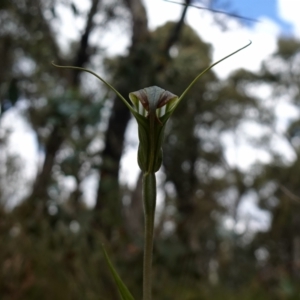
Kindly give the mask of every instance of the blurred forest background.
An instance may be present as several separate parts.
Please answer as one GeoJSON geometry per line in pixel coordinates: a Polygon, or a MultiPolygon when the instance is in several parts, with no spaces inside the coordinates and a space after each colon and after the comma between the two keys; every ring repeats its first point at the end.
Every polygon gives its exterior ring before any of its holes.
{"type": "MultiPolygon", "coordinates": [[[[10,152],[8,141],[12,132],[6,127],[0,127],[0,299],[23,299],[119,299],[112,279],[102,254],[100,244],[104,243],[123,279],[137,299],[141,299],[143,240],[143,226],[140,176],[134,187],[119,182],[120,165],[126,143],[126,129],[131,117],[129,111],[119,99],[89,75],[73,70],[64,70],[53,67],[50,62],[89,68],[101,74],[125,96],[143,87],[157,85],[179,95],[196,75],[211,63],[211,46],[205,43],[184,21],[187,7],[182,6],[182,17],[176,22],[169,22],[153,31],[148,28],[147,13],[142,0],[91,0],[88,11],[83,12],[70,0],[0,0],[0,71],[1,123],[7,114],[17,109],[35,134],[40,153],[39,168],[34,180],[28,178],[21,172],[24,164],[21,158],[10,152]],[[63,48],[56,38],[61,25],[57,9],[59,5],[84,22],[80,38],[63,48]],[[101,34],[121,25],[131,37],[129,49],[124,55],[110,56],[101,43],[101,34]],[[87,179],[94,176],[99,182],[91,193],[96,198],[94,207],[87,205],[85,189],[87,179]],[[17,194],[20,199],[17,204],[11,205],[17,194]]],[[[257,74],[242,70],[236,71],[222,81],[211,71],[202,78],[190,92],[169,122],[164,147],[163,169],[160,173],[160,190],[154,251],[154,299],[223,299],[300,299],[300,118],[292,121],[284,133],[276,133],[275,126],[274,103],[283,97],[294,106],[300,117],[300,41],[280,37],[277,52],[265,60],[257,74]],[[226,160],[222,135],[235,130],[247,122],[261,126],[263,135],[246,137],[252,145],[267,150],[271,158],[268,163],[255,163],[247,170],[231,166],[226,160]],[[241,204],[249,198],[268,218],[266,227],[252,226],[255,213],[239,214],[241,204]],[[294,160],[288,160],[276,150],[272,138],[280,134],[294,151],[294,160]],[[263,99],[253,92],[265,87],[270,90],[268,99],[263,99]]],[[[227,16],[218,16],[215,21],[221,26],[226,26],[227,16]]]]}

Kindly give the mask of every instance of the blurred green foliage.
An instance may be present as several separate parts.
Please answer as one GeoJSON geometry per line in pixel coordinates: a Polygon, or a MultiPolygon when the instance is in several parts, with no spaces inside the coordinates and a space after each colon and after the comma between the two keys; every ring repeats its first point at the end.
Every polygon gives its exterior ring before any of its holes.
{"type": "MultiPolygon", "coordinates": [[[[18,299],[119,299],[101,249],[101,242],[105,245],[122,278],[137,300],[141,298],[142,273],[142,211],[139,179],[135,188],[120,184],[118,178],[120,162],[115,150],[122,156],[124,145],[112,132],[112,128],[123,137],[128,120],[109,91],[73,71],[56,69],[49,63],[72,64],[105,70],[105,78],[116,84],[122,94],[155,84],[180,95],[187,85],[199,72],[211,63],[211,46],[207,44],[188,26],[184,26],[171,48],[165,51],[165,44],[174,28],[174,23],[170,22],[149,33],[144,40],[133,39],[128,54],[112,57],[102,49],[101,39],[95,44],[88,38],[91,32],[98,37],[106,30],[120,23],[136,36],[143,23],[134,15],[133,1],[113,1],[109,3],[93,0],[90,11],[84,12],[71,1],[18,0],[0,2],[0,72],[1,122],[13,112],[30,126],[36,138],[41,157],[37,177],[29,180],[24,173],[22,159],[9,151],[9,139],[13,131],[0,127],[0,298],[5,300],[18,299]],[[79,39],[71,42],[67,51],[58,43],[59,29],[55,26],[63,17],[58,13],[62,6],[86,25],[79,39]],[[86,204],[86,180],[92,177],[98,179],[99,186],[89,185],[89,192],[97,198],[96,206],[92,208],[86,204]],[[125,118],[111,124],[110,120],[119,113],[125,118]],[[19,197],[19,204],[12,207],[11,202],[19,197]],[[71,187],[66,184],[69,179],[71,187]]],[[[156,236],[154,251],[154,299],[190,300],[195,299],[260,299],[285,300],[300,299],[299,279],[300,275],[300,169],[299,165],[300,141],[300,117],[290,120],[286,130],[278,133],[276,109],[282,102],[287,103],[299,114],[299,66],[300,42],[292,39],[279,39],[277,53],[266,59],[258,74],[239,69],[222,82],[212,71],[205,75],[186,97],[168,124],[164,148],[163,171],[160,176],[161,203],[157,217],[156,236]],[[234,133],[247,122],[259,124],[265,133],[257,137],[248,132],[243,134],[254,147],[265,149],[270,158],[268,163],[257,162],[247,171],[227,164],[223,134],[234,133]],[[270,215],[270,224],[264,232],[250,226],[255,216],[240,214],[240,207],[249,194],[263,211],[270,215]],[[283,153],[274,146],[274,137],[279,136],[292,149],[294,158],[288,161],[283,153]],[[259,95],[260,88],[267,86],[271,90],[266,100],[259,95]]]]}

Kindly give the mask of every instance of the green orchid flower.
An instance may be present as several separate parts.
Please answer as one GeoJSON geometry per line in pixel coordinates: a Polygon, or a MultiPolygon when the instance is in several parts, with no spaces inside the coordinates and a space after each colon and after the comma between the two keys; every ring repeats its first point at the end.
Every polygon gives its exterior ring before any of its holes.
{"type": "MultiPolygon", "coordinates": [[[[154,222],[156,203],[156,180],[155,173],[159,170],[162,163],[162,145],[166,123],[187,93],[200,77],[216,65],[250,45],[251,41],[248,44],[221,59],[205,69],[193,80],[180,97],[179,97],[168,91],[156,86],[148,87],[129,94],[129,98],[132,105],[111,85],[94,72],[83,68],[71,66],[59,66],[53,63],[52,64],[57,67],[62,68],[76,69],[90,73],[94,75],[108,87],[115,92],[131,112],[138,124],[139,147],[138,148],[138,164],[143,173],[143,197],[145,224],[144,236],[145,240],[144,245],[143,291],[143,300],[151,300],[151,280],[154,222]]],[[[105,257],[123,300],[134,299],[124,284],[118,276],[105,251],[105,257]]]]}

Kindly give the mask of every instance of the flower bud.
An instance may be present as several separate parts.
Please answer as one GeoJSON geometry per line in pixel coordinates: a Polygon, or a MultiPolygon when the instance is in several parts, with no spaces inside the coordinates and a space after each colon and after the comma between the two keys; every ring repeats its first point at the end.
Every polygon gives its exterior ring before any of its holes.
{"type": "Polygon", "coordinates": [[[139,146],[138,153],[138,162],[140,169],[144,172],[154,172],[158,171],[162,163],[162,144],[165,126],[170,114],[173,105],[178,99],[178,97],[172,93],[156,86],[152,86],[129,94],[129,97],[135,109],[135,113],[134,115],[138,124],[139,146]]]}

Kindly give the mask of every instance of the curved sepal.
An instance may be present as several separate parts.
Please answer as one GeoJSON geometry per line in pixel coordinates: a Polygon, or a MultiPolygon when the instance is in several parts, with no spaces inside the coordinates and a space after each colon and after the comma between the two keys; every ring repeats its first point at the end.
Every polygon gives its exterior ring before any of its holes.
{"type": "Polygon", "coordinates": [[[69,69],[73,69],[83,71],[89,73],[93,75],[101,81],[108,87],[118,95],[118,96],[124,103],[130,111],[134,114],[135,112],[134,110],[129,104],[126,100],[112,85],[107,82],[97,74],[94,72],[88,69],[83,68],[74,66],[61,66],[56,64],[52,62],[52,65],[58,68],[69,69]]]}
{"type": "Polygon", "coordinates": [[[187,93],[193,86],[198,80],[198,79],[208,71],[221,62],[232,56],[237,53],[246,48],[252,44],[252,41],[248,41],[250,42],[246,45],[233,52],[219,60],[208,67],[197,76],[196,77],[185,90],[181,95],[178,100],[172,108],[171,111],[172,111],[170,115],[172,114],[178,105],[187,93]]]}

